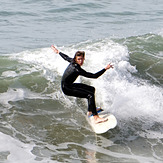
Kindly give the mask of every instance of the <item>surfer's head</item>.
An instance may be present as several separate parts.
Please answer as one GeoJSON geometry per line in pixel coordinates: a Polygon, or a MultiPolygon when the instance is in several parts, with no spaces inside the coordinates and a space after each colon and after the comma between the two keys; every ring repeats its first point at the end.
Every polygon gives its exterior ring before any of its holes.
{"type": "Polygon", "coordinates": [[[85,52],[83,51],[77,51],[75,54],[74,59],[73,57],[73,61],[81,66],[83,65],[85,57],[85,52]]]}

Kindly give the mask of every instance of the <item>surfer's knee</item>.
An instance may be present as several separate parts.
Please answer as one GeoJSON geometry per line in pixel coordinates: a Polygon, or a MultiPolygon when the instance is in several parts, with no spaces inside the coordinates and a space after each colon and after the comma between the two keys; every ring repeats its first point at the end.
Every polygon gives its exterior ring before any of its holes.
{"type": "Polygon", "coordinates": [[[92,85],[91,87],[93,95],[95,93],[95,89],[92,85]]]}
{"type": "Polygon", "coordinates": [[[95,88],[93,86],[93,93],[95,93],[95,88]]]}
{"type": "Polygon", "coordinates": [[[88,94],[87,99],[89,99],[89,100],[93,98],[94,96],[94,94],[88,94]]]}
{"type": "Polygon", "coordinates": [[[85,89],[87,89],[87,91],[94,94],[95,92],[95,88],[93,86],[89,86],[85,89]]]}

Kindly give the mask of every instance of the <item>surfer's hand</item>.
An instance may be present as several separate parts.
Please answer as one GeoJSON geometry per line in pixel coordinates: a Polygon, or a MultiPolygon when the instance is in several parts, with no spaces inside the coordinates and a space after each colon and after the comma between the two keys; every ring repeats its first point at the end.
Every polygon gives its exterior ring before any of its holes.
{"type": "Polygon", "coordinates": [[[111,63],[109,64],[104,68],[107,70],[114,67],[113,66],[111,63]]]}
{"type": "Polygon", "coordinates": [[[55,45],[52,45],[51,48],[55,53],[59,54],[59,50],[58,49],[53,46],[55,45]]]}

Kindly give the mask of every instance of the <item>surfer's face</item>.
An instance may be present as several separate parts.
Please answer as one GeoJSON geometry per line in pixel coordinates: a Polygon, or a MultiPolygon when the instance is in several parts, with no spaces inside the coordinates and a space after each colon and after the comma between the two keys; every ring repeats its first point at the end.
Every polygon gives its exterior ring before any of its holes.
{"type": "Polygon", "coordinates": [[[80,65],[81,67],[83,65],[84,61],[84,57],[82,56],[77,56],[76,59],[76,63],[80,65]]]}

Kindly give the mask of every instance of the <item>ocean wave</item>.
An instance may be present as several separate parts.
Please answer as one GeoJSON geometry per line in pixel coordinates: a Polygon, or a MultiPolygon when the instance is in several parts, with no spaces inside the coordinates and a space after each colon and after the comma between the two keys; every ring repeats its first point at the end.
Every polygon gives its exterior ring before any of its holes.
{"type": "MultiPolygon", "coordinates": [[[[38,155],[38,159],[41,159],[40,152],[46,150],[49,154],[53,153],[52,159],[61,155],[57,153],[57,148],[53,152],[49,150],[43,142],[48,141],[54,149],[56,140],[58,144],[64,139],[67,142],[76,137],[67,137],[60,139],[60,135],[79,135],[85,142],[85,135],[90,135],[91,130],[83,119],[87,110],[87,103],[85,99],[78,99],[66,96],[62,92],[60,86],[61,77],[68,63],[61,58],[58,54],[54,54],[50,47],[25,51],[18,53],[5,55],[0,57],[1,66],[0,75],[0,109],[2,122],[6,125],[4,130],[13,130],[18,140],[28,134],[30,142],[35,142],[34,150],[30,154],[38,155]],[[36,145],[41,140],[41,146],[36,145]],[[10,121],[5,121],[7,117],[10,121]]],[[[107,133],[115,136],[114,140],[118,142],[130,142],[130,141],[137,142],[137,138],[141,138],[138,142],[146,145],[146,139],[162,139],[163,135],[162,121],[163,111],[163,102],[162,85],[153,83],[143,75],[145,62],[162,60],[156,56],[147,55],[152,51],[147,48],[148,53],[144,52],[139,54],[143,49],[151,44],[152,40],[160,42],[160,36],[151,34],[131,38],[119,39],[112,39],[108,38],[100,40],[88,41],[65,47],[58,47],[59,50],[72,57],[77,50],[84,50],[86,53],[84,69],[91,72],[96,72],[104,67],[109,63],[114,64],[114,69],[109,70],[99,78],[95,80],[82,77],[78,80],[96,87],[96,103],[105,110],[114,114],[118,121],[118,125],[113,132],[107,133]],[[143,43],[140,43],[141,39],[143,43]],[[144,56],[140,54],[144,53],[144,56]]],[[[130,151],[129,155],[123,156],[130,160],[130,151]]],[[[134,159],[140,160],[136,153],[134,159]]],[[[152,151],[152,143],[148,149],[152,151]]],[[[126,149],[134,150],[131,146],[126,149]]],[[[162,155],[157,158],[162,160],[162,155]]],[[[162,51],[159,50],[155,53],[162,51]]],[[[154,148],[153,150],[157,152],[154,148]]]]}
{"type": "MultiPolygon", "coordinates": [[[[75,45],[67,47],[57,47],[62,51],[72,57],[77,50],[86,50],[86,58],[84,68],[88,71],[95,72],[104,67],[109,63],[114,64],[114,69],[107,72],[101,77],[97,80],[89,80],[82,78],[80,78],[86,82],[90,82],[96,87],[97,95],[97,101],[99,105],[100,105],[121,117],[125,118],[127,116],[132,117],[136,117],[132,110],[136,111],[138,117],[142,115],[151,117],[152,115],[161,117],[162,114],[159,114],[160,108],[163,106],[162,101],[163,95],[160,93],[162,88],[159,86],[153,85],[147,80],[149,77],[149,71],[153,70],[147,68],[143,69],[143,66],[147,65],[148,66],[150,62],[153,62],[153,69],[154,71],[154,66],[159,66],[158,57],[154,55],[155,60],[145,51],[151,52],[151,50],[146,48],[148,45],[150,47],[151,42],[157,40],[158,45],[159,41],[161,46],[161,41],[159,36],[151,34],[148,35],[139,36],[123,40],[114,41],[110,39],[106,39],[93,41],[89,41],[85,42],[75,45]],[[148,72],[148,78],[144,77],[146,76],[140,77],[144,74],[146,75],[148,72]],[[143,51],[146,56],[142,55],[143,51]],[[155,106],[155,111],[152,110],[155,106]],[[139,57],[136,61],[136,59],[139,55],[139,57]],[[155,96],[156,93],[159,96],[155,96]],[[108,109],[108,105],[110,106],[108,109]]],[[[16,60],[29,65],[28,69],[31,73],[35,71],[37,72],[46,79],[45,81],[41,80],[45,83],[42,91],[46,89],[46,83],[51,82],[57,83],[55,89],[60,89],[60,79],[65,69],[68,64],[58,55],[53,53],[50,47],[30,51],[26,51],[19,53],[10,55],[10,59],[16,60]]],[[[11,71],[3,72],[2,76],[9,75],[8,73],[11,72],[10,76],[18,76],[17,72],[11,71]]],[[[41,93],[41,83],[36,81],[37,85],[38,86],[34,88],[39,88],[41,93]]],[[[32,85],[26,84],[30,90],[35,90],[29,87],[34,87],[34,81],[32,85]]],[[[30,79],[26,80],[28,81],[32,80],[33,77],[29,75],[30,79]]],[[[157,52],[159,51],[157,48],[157,52]]]]}

